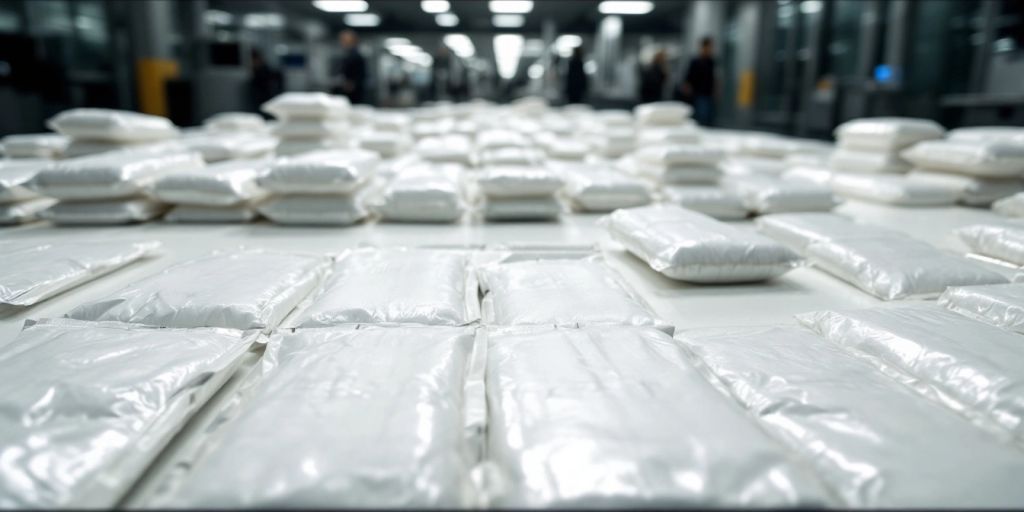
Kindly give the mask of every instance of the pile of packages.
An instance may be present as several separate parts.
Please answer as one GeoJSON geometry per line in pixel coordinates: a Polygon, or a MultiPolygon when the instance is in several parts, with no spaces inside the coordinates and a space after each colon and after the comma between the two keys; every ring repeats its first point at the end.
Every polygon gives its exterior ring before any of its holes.
{"type": "Polygon", "coordinates": [[[297,155],[280,157],[269,165],[268,169],[258,180],[259,186],[270,193],[270,197],[259,206],[259,212],[273,222],[281,224],[328,225],[349,225],[363,220],[368,214],[362,192],[370,185],[377,171],[381,159],[376,153],[360,149],[334,149],[305,152],[297,155]]]}
{"type": "Polygon", "coordinates": [[[350,122],[351,107],[346,97],[313,92],[291,92],[278,95],[261,106],[263,111],[275,117],[279,122],[272,128],[272,133],[280,139],[275,152],[280,156],[288,156],[320,149],[344,148],[353,145],[350,122]]]}

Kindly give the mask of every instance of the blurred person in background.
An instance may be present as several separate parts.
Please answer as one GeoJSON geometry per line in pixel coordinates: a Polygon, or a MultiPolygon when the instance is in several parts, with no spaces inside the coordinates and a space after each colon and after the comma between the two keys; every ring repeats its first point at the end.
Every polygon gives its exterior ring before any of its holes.
{"type": "Polygon", "coordinates": [[[346,30],[340,33],[339,40],[344,52],[342,56],[335,64],[333,72],[336,84],[331,93],[347,96],[352,104],[364,103],[365,86],[367,71],[366,60],[360,52],[358,37],[354,31],[346,30]]]}
{"type": "Polygon", "coordinates": [[[641,70],[641,80],[640,95],[641,103],[647,103],[661,100],[664,86],[668,76],[667,53],[665,49],[661,49],[654,54],[650,64],[641,70]]]}
{"type": "Polygon", "coordinates": [[[691,61],[680,88],[681,99],[691,104],[694,109],[694,119],[701,125],[707,126],[712,125],[714,121],[715,107],[714,103],[717,87],[715,76],[715,62],[713,54],[713,41],[711,37],[706,36],[701,39],[699,55],[691,61]]]}
{"type": "Polygon", "coordinates": [[[260,106],[267,101],[282,92],[283,84],[283,79],[280,72],[275,71],[268,67],[260,51],[254,49],[251,53],[250,66],[251,75],[249,84],[250,106],[253,111],[260,112],[260,106]]]}
{"type": "Polygon", "coordinates": [[[588,87],[588,78],[584,69],[583,52],[582,46],[576,46],[568,63],[565,87],[567,102],[571,104],[578,103],[582,103],[588,87]]]}
{"type": "Polygon", "coordinates": [[[454,101],[465,101],[468,97],[469,88],[468,79],[468,71],[461,59],[457,56],[452,55],[448,47],[442,44],[435,53],[431,71],[431,95],[434,100],[448,99],[454,101]]]}

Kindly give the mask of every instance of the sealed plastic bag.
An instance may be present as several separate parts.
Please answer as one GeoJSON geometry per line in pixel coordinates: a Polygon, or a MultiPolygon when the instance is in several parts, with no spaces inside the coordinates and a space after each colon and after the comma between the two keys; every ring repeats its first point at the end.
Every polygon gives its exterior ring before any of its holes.
{"type": "Polygon", "coordinates": [[[716,186],[672,186],[664,188],[663,193],[666,202],[698,212],[720,220],[736,220],[746,218],[749,214],[748,210],[735,192],[716,186]]]}
{"type": "Polygon", "coordinates": [[[456,326],[468,324],[479,317],[476,282],[470,275],[467,253],[448,251],[366,248],[347,252],[337,262],[329,280],[318,294],[311,296],[310,305],[289,325],[297,327],[317,327],[363,323],[388,323],[456,326]]]}
{"type": "Polygon", "coordinates": [[[150,221],[159,217],[166,212],[168,208],[166,204],[144,198],[136,199],[121,199],[86,201],[61,201],[38,213],[40,217],[49,220],[58,225],[110,225],[127,224],[150,221]]]}
{"type": "Polygon", "coordinates": [[[1024,353],[1021,349],[1020,335],[970,319],[933,304],[924,304],[897,308],[878,308],[850,311],[826,311],[798,315],[800,321],[831,341],[867,359],[919,392],[967,416],[980,426],[1011,435],[1018,442],[1024,441],[1024,353]]]}
{"type": "Polygon", "coordinates": [[[639,164],[676,165],[684,164],[689,165],[714,165],[724,158],[724,153],[716,149],[694,144],[690,145],[678,144],[646,147],[638,149],[633,156],[639,164]]]}
{"type": "Polygon", "coordinates": [[[344,138],[352,129],[347,119],[289,119],[274,126],[271,130],[272,134],[282,139],[327,138],[344,138]]]}
{"type": "Polygon", "coordinates": [[[260,507],[451,508],[468,507],[474,498],[469,478],[470,457],[463,431],[465,396],[463,386],[474,338],[473,329],[442,327],[343,328],[304,329],[273,336],[266,352],[263,378],[240,415],[227,425],[164,507],[232,508],[260,507]]]}
{"type": "Polygon", "coordinates": [[[476,136],[475,144],[478,150],[482,150],[513,147],[521,148],[530,146],[529,140],[522,134],[512,130],[502,129],[490,129],[479,132],[476,136]]]}
{"type": "Polygon", "coordinates": [[[928,169],[988,177],[1019,178],[1024,177],[1024,144],[997,141],[983,142],[968,142],[949,140],[934,140],[921,142],[901,152],[901,156],[918,167],[928,169]]]}
{"type": "Polygon", "coordinates": [[[262,175],[270,164],[268,160],[244,160],[226,162],[212,165],[202,170],[169,174],[158,179],[152,188],[152,192],[158,199],[167,203],[225,207],[262,199],[267,193],[257,185],[257,178],[262,175]]]}
{"type": "Polygon", "coordinates": [[[51,159],[62,157],[70,142],[68,137],[60,134],[50,133],[35,133],[33,134],[16,134],[8,135],[0,139],[0,145],[6,158],[15,159],[30,159],[34,158],[51,159]]]}
{"type": "Polygon", "coordinates": [[[835,173],[831,169],[827,168],[827,157],[826,161],[820,162],[813,166],[802,165],[798,165],[791,167],[780,176],[781,180],[792,182],[814,183],[821,185],[830,185],[832,178],[835,173]]]}
{"type": "Polygon", "coordinates": [[[232,133],[200,133],[182,138],[182,143],[191,150],[199,152],[206,162],[218,162],[226,160],[259,158],[272,154],[279,141],[273,137],[257,133],[246,133],[242,132],[232,133]]]}
{"type": "Polygon", "coordinates": [[[203,122],[204,129],[211,132],[220,133],[263,133],[267,131],[267,126],[263,117],[257,113],[243,112],[222,112],[211,116],[203,122]]]}
{"type": "Polygon", "coordinates": [[[799,252],[804,252],[812,242],[825,242],[838,239],[859,238],[876,238],[886,236],[905,239],[907,235],[901,232],[882,227],[859,223],[839,215],[828,213],[790,213],[763,216],[756,219],[755,223],[759,231],[769,237],[799,252]]]}
{"type": "Polygon", "coordinates": [[[536,149],[531,147],[504,147],[481,151],[479,157],[479,163],[481,167],[502,166],[535,166],[540,165],[543,160],[543,153],[536,149]]]}
{"type": "Polygon", "coordinates": [[[756,175],[778,176],[787,170],[787,165],[783,161],[778,159],[755,156],[732,156],[719,162],[718,167],[724,174],[743,176],[756,175]]]}
{"type": "Polygon", "coordinates": [[[269,329],[274,327],[302,300],[318,286],[330,268],[331,260],[327,256],[257,250],[213,254],[177,264],[149,277],[137,281],[107,297],[88,302],[73,309],[66,316],[80,320],[117,321],[163,327],[219,327],[241,329],[269,329]]]}
{"type": "Polygon", "coordinates": [[[980,224],[963,227],[955,230],[956,234],[973,252],[993,258],[1006,261],[1019,266],[1024,266],[1024,223],[1017,227],[1002,225],[985,225],[980,224]]]}
{"type": "Polygon", "coordinates": [[[764,236],[728,225],[702,214],[672,205],[654,205],[645,207],[617,210],[608,217],[607,226],[611,236],[637,257],[643,260],[655,270],[670,278],[697,283],[728,283],[760,281],[777,277],[795,268],[800,263],[800,257],[791,250],[764,236]]]}
{"type": "Polygon", "coordinates": [[[599,260],[591,258],[552,258],[520,261],[510,261],[482,266],[478,271],[481,287],[486,293],[482,305],[483,322],[495,325],[543,325],[568,327],[602,325],[623,325],[655,327],[670,333],[674,328],[657,317],[615,271],[599,260]]]}
{"type": "Polygon", "coordinates": [[[156,179],[168,174],[203,169],[205,163],[199,153],[186,151],[164,153],[159,150],[118,151],[60,161],[38,172],[33,181],[33,187],[41,194],[63,200],[82,200],[115,199],[130,197],[144,193],[156,179]]]}
{"type": "Polygon", "coordinates": [[[1024,181],[1014,179],[982,178],[951,173],[926,171],[914,168],[907,176],[910,181],[929,183],[945,187],[958,194],[958,202],[972,206],[987,206],[1000,199],[1007,197],[1024,190],[1024,181]]]}
{"type": "Polygon", "coordinates": [[[170,120],[166,118],[131,111],[91,108],[76,108],[61,112],[47,121],[47,126],[60,134],[76,139],[118,142],[134,142],[164,140],[178,136],[178,130],[170,120]]]}
{"type": "Polygon", "coordinates": [[[639,178],[626,175],[620,172],[604,168],[582,169],[566,174],[566,193],[576,207],[581,210],[593,212],[607,212],[620,208],[626,208],[644,205],[651,202],[651,192],[646,182],[639,178]]]}
{"type": "Polygon", "coordinates": [[[454,222],[461,218],[466,209],[458,173],[445,169],[426,168],[428,169],[407,169],[390,181],[383,191],[381,199],[374,209],[380,214],[383,220],[402,222],[454,222]]]}
{"type": "Polygon", "coordinates": [[[970,318],[991,324],[1001,328],[1024,334],[1024,284],[1019,283],[958,287],[950,287],[940,296],[938,303],[955,312],[970,318]]]}
{"type": "Polygon", "coordinates": [[[632,109],[637,123],[641,125],[649,126],[668,125],[670,126],[684,124],[689,118],[692,113],[692,108],[685,103],[674,101],[657,101],[638,105],[632,109]]]}
{"type": "Polygon", "coordinates": [[[368,216],[368,212],[365,207],[361,196],[351,194],[339,195],[317,194],[293,194],[272,197],[260,204],[257,208],[258,212],[275,223],[281,224],[339,226],[346,226],[360,222],[368,216]]]}
{"type": "Polygon", "coordinates": [[[43,243],[34,241],[12,241],[0,241],[0,258],[4,263],[0,268],[0,303],[18,306],[30,306],[156,253],[160,246],[160,242],[71,242],[67,241],[43,243]]]}
{"type": "Polygon", "coordinates": [[[556,138],[546,145],[547,156],[552,159],[573,160],[584,160],[589,153],[589,147],[584,140],[556,138]]]}
{"type": "Polygon", "coordinates": [[[164,220],[171,222],[188,223],[244,223],[254,221],[259,215],[255,207],[248,204],[241,204],[233,206],[217,206],[183,205],[176,206],[164,216],[164,220]]]}
{"type": "Polygon", "coordinates": [[[918,142],[925,140],[942,138],[945,133],[944,128],[936,122],[925,119],[894,117],[857,118],[843,123],[835,129],[835,134],[839,147],[883,152],[899,150],[918,142]]]}
{"type": "Polygon", "coordinates": [[[813,463],[820,478],[839,494],[845,508],[1015,507],[1024,500],[1024,489],[1014,483],[1024,469],[1024,460],[1017,449],[993,437],[878,371],[870,364],[798,327],[767,327],[710,329],[685,332],[678,338],[721,383],[754,415],[760,425],[813,463]]]}
{"type": "Polygon", "coordinates": [[[560,201],[554,196],[540,196],[538,197],[499,197],[487,198],[484,202],[482,208],[483,217],[490,221],[542,220],[555,220],[563,213],[563,207],[560,201]]]}
{"type": "Polygon", "coordinates": [[[677,126],[662,126],[652,127],[648,126],[642,127],[638,133],[637,140],[638,145],[642,147],[654,145],[675,144],[696,144],[700,142],[700,129],[692,124],[677,126]]]}
{"type": "Polygon", "coordinates": [[[351,109],[350,101],[346,97],[326,94],[321,92],[287,92],[278,95],[261,105],[261,110],[281,120],[306,119],[342,118],[349,116],[351,109]]]}
{"type": "Polygon", "coordinates": [[[948,132],[948,138],[955,141],[976,142],[990,142],[994,140],[1024,144],[1024,127],[1010,126],[976,126],[953,129],[948,132]]]}
{"type": "Polygon", "coordinates": [[[37,173],[51,165],[49,160],[25,159],[23,160],[0,160],[0,204],[16,202],[39,197],[38,193],[31,189],[31,183],[37,173]]]}
{"type": "Polygon", "coordinates": [[[840,196],[872,202],[905,206],[944,206],[956,204],[960,196],[959,191],[950,188],[946,185],[938,183],[913,179],[903,175],[868,175],[848,173],[837,173],[832,178],[831,185],[834,192],[840,196]]]}
{"type": "Polygon", "coordinates": [[[56,204],[57,200],[46,198],[35,198],[13,203],[0,203],[0,225],[11,225],[29,222],[39,218],[39,214],[56,204]]]}
{"type": "Polygon", "coordinates": [[[1024,192],[1020,192],[994,202],[992,206],[992,210],[1002,215],[1013,217],[1024,217],[1024,192]]]}
{"type": "Polygon", "coordinates": [[[284,139],[280,140],[275,149],[275,154],[280,157],[293,156],[300,155],[311,152],[325,150],[335,150],[346,149],[351,145],[347,139],[329,138],[304,138],[302,139],[284,139]]]}
{"type": "Polygon", "coordinates": [[[364,149],[375,152],[386,158],[396,157],[408,152],[413,145],[413,141],[412,137],[404,133],[388,132],[378,132],[359,134],[359,146],[364,149]]]}
{"type": "Polygon", "coordinates": [[[777,213],[828,211],[832,209],[838,204],[829,186],[803,182],[789,182],[778,179],[747,176],[745,177],[733,177],[725,181],[726,186],[737,193],[747,209],[758,215],[777,213]]]}
{"type": "Polygon", "coordinates": [[[381,158],[371,151],[358,149],[315,151],[278,159],[259,180],[260,186],[272,192],[288,194],[326,194],[349,193],[359,188],[376,173],[381,158]]]}
{"type": "Polygon", "coordinates": [[[499,508],[651,508],[824,505],[830,501],[818,480],[784,447],[769,437],[728,397],[721,395],[687,360],[679,344],[655,329],[604,326],[575,329],[515,328],[488,329],[487,395],[488,399],[488,454],[499,478],[490,505],[499,508]]]}
{"type": "Polygon", "coordinates": [[[557,174],[543,167],[515,166],[499,166],[485,169],[479,172],[477,182],[481,191],[486,195],[492,197],[515,197],[548,196],[553,194],[562,188],[564,182],[557,174]]]}
{"type": "Polygon", "coordinates": [[[842,147],[833,151],[828,160],[828,167],[835,171],[858,173],[872,173],[876,174],[887,173],[905,173],[911,169],[911,165],[902,159],[897,154],[847,148],[842,147]]]}
{"type": "Polygon", "coordinates": [[[415,148],[416,153],[425,160],[433,162],[452,162],[467,165],[473,165],[473,146],[469,138],[463,135],[454,134],[427,137],[418,141],[415,148]]]}

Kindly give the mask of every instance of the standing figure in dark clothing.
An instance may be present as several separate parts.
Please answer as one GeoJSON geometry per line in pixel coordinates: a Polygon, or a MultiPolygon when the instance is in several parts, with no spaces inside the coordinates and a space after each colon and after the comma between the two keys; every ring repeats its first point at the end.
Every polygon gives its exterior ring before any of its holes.
{"type": "Polygon", "coordinates": [[[269,68],[263,58],[262,54],[257,50],[252,50],[250,59],[251,75],[249,86],[249,96],[251,111],[260,112],[260,106],[267,101],[282,92],[282,77],[280,73],[269,68]]]}
{"type": "Polygon", "coordinates": [[[668,76],[667,59],[667,54],[665,50],[661,48],[654,56],[651,63],[642,71],[641,78],[641,86],[640,95],[641,103],[647,103],[661,100],[665,82],[668,76]]]}
{"type": "Polygon", "coordinates": [[[568,103],[581,103],[585,97],[588,86],[588,79],[584,67],[582,46],[576,46],[568,63],[568,67],[566,79],[565,90],[568,103]]]}
{"type": "Polygon", "coordinates": [[[367,72],[365,59],[359,51],[358,38],[355,32],[351,30],[345,30],[339,35],[340,43],[344,50],[343,56],[336,64],[334,72],[338,85],[331,91],[335,94],[347,96],[351,103],[356,104],[365,102],[365,85],[367,72]]]}
{"type": "Polygon", "coordinates": [[[714,123],[715,106],[714,102],[717,91],[717,85],[715,77],[715,63],[713,55],[713,40],[709,37],[702,38],[699,56],[691,60],[683,82],[681,86],[681,90],[683,97],[690,100],[694,109],[694,119],[701,125],[708,126],[714,123]]]}

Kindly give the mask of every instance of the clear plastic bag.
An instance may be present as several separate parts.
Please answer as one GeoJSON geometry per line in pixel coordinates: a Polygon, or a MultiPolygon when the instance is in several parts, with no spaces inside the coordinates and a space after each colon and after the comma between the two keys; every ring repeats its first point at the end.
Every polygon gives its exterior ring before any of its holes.
{"type": "Polygon", "coordinates": [[[972,206],[987,206],[994,202],[1024,190],[1024,181],[1017,179],[1000,179],[984,178],[940,172],[934,172],[914,169],[907,175],[909,180],[933,184],[945,187],[956,193],[960,203],[972,206]]]}
{"type": "Polygon", "coordinates": [[[113,508],[186,421],[223,383],[258,334],[220,329],[157,329],[125,324],[79,322],[63,319],[32,322],[0,354],[0,371],[5,377],[0,384],[0,440],[5,460],[0,469],[0,507],[7,509],[113,508]]]}
{"type": "Polygon", "coordinates": [[[461,218],[466,210],[466,205],[462,195],[462,186],[459,179],[459,173],[448,169],[431,167],[426,169],[408,169],[399,173],[384,189],[380,199],[374,209],[385,221],[412,222],[454,222],[461,218]]]}
{"type": "Polygon", "coordinates": [[[38,213],[39,217],[49,220],[58,225],[114,225],[146,222],[157,218],[164,214],[169,207],[165,204],[144,198],[86,201],[59,201],[47,209],[38,213]]]}
{"type": "Polygon", "coordinates": [[[575,329],[527,328],[488,329],[487,393],[490,418],[488,422],[488,455],[497,477],[489,505],[498,508],[650,508],[825,505],[831,500],[817,479],[781,445],[766,435],[730,398],[722,395],[688,362],[679,344],[660,330],[604,326],[575,329]]]}
{"type": "Polygon", "coordinates": [[[247,160],[226,162],[212,165],[200,171],[183,172],[167,175],[158,179],[152,188],[152,193],[158,199],[167,203],[225,207],[262,199],[268,194],[257,185],[257,178],[263,174],[271,163],[267,160],[247,160]]]}
{"type": "Polygon", "coordinates": [[[165,152],[158,148],[147,149],[118,151],[59,161],[37,173],[32,184],[33,188],[41,194],[63,200],[84,200],[117,199],[135,196],[145,193],[155,180],[172,173],[204,169],[205,163],[199,152],[175,151],[165,152]]]}
{"type": "Polygon", "coordinates": [[[1024,144],[999,141],[979,142],[969,142],[949,140],[923,141],[899,153],[906,160],[921,168],[942,171],[989,177],[1020,178],[1024,175],[1024,144]]]}
{"type": "Polygon", "coordinates": [[[994,202],[992,206],[992,210],[1004,216],[1017,217],[1024,217],[1024,192],[1020,192],[994,202]]]}
{"type": "Polygon", "coordinates": [[[949,287],[940,297],[937,303],[953,311],[973,319],[988,323],[1001,328],[1024,334],[1024,284],[1017,282],[1012,283],[978,286],[956,287],[949,287]]]}
{"type": "Polygon", "coordinates": [[[308,329],[274,335],[267,348],[263,379],[242,411],[210,446],[171,499],[160,506],[232,508],[259,507],[452,508],[469,507],[474,499],[469,477],[470,454],[462,428],[466,398],[463,387],[474,339],[473,329],[440,327],[343,328],[308,329]]]}
{"type": "Polygon", "coordinates": [[[956,229],[955,233],[973,252],[996,259],[1003,260],[1018,266],[1024,266],[1024,224],[1015,227],[1002,225],[987,225],[977,224],[956,229]]]}
{"type": "Polygon", "coordinates": [[[948,132],[948,138],[955,141],[976,142],[989,142],[995,140],[1024,144],[1024,127],[1008,126],[976,126],[972,127],[956,128],[948,132]]]}
{"type": "Polygon", "coordinates": [[[425,160],[433,162],[452,162],[467,165],[472,165],[474,152],[471,140],[466,135],[452,134],[426,137],[418,141],[415,148],[416,153],[425,160]]]}
{"type": "Polygon", "coordinates": [[[620,208],[626,208],[644,205],[651,202],[651,193],[649,185],[641,179],[609,169],[600,168],[573,171],[566,174],[566,193],[579,210],[594,212],[607,212],[620,208]]]}
{"type": "Polygon", "coordinates": [[[367,218],[368,212],[364,205],[364,201],[361,195],[351,194],[338,195],[318,194],[290,194],[288,195],[274,196],[260,204],[257,208],[260,214],[277,224],[336,226],[345,226],[357,223],[367,218]]]}
{"type": "Polygon", "coordinates": [[[48,159],[61,158],[70,143],[70,139],[64,135],[52,133],[35,133],[33,134],[16,134],[8,135],[0,139],[0,145],[6,158],[15,159],[30,159],[37,158],[48,159]]]}
{"type": "Polygon", "coordinates": [[[836,490],[846,508],[1015,507],[1024,500],[1024,489],[1015,483],[1024,469],[1024,459],[1014,447],[1007,445],[878,371],[874,366],[798,327],[768,327],[712,329],[689,331],[679,336],[680,342],[698,358],[700,365],[728,388],[734,397],[754,415],[759,424],[813,463],[821,479],[836,490]]]}
{"type": "Polygon", "coordinates": [[[725,224],[705,215],[676,206],[654,205],[646,207],[617,210],[607,217],[607,227],[611,236],[637,257],[645,261],[653,269],[670,278],[697,283],[730,283],[759,281],[778,277],[799,265],[801,259],[797,254],[769,238],[725,224]]]}
{"type": "Polygon", "coordinates": [[[261,110],[279,119],[285,120],[296,119],[309,119],[342,118],[348,117],[351,111],[351,106],[349,101],[346,97],[326,94],[321,92],[286,92],[276,96],[262,105],[261,110]]]}
{"type": "Polygon", "coordinates": [[[18,306],[29,306],[124,267],[143,258],[154,255],[160,247],[160,242],[54,242],[12,241],[0,241],[0,258],[4,263],[0,268],[0,303],[18,306]]]}
{"type": "Polygon", "coordinates": [[[549,196],[561,189],[564,183],[562,178],[550,170],[543,167],[513,166],[499,166],[485,169],[480,171],[477,181],[480,190],[489,197],[526,197],[549,196]]]}
{"type": "Polygon", "coordinates": [[[652,164],[665,166],[680,165],[714,166],[725,157],[724,153],[717,149],[695,144],[679,144],[675,145],[652,146],[640,148],[633,154],[638,164],[652,164]]]}
{"type": "Polygon", "coordinates": [[[848,173],[837,173],[831,180],[832,191],[844,197],[879,203],[907,206],[951,206],[959,200],[960,193],[942,184],[912,179],[903,175],[863,175],[848,173]]]}
{"type": "Polygon", "coordinates": [[[650,126],[655,126],[666,125],[670,126],[683,124],[688,121],[692,113],[692,108],[685,103],[676,101],[657,101],[638,105],[632,110],[636,121],[639,125],[650,126]]]}
{"type": "Polygon", "coordinates": [[[267,156],[273,153],[278,143],[277,139],[267,135],[256,133],[234,132],[222,132],[220,133],[201,133],[184,137],[180,140],[187,148],[200,153],[207,163],[238,159],[252,159],[267,156]]]}
{"type": "Polygon", "coordinates": [[[859,223],[839,215],[828,213],[789,213],[764,216],[755,219],[755,224],[761,233],[799,252],[805,252],[807,246],[814,242],[824,242],[840,239],[863,238],[873,238],[887,236],[898,238],[906,238],[907,234],[887,228],[859,223]]]}
{"type": "Polygon", "coordinates": [[[826,311],[799,315],[797,319],[824,337],[869,360],[884,371],[929,397],[966,416],[990,432],[1022,442],[1024,438],[1024,354],[1021,348],[1020,335],[959,315],[934,304],[924,304],[897,308],[878,308],[850,311],[826,311]]]}
{"type": "Polygon", "coordinates": [[[746,218],[750,213],[736,193],[716,186],[671,186],[663,189],[663,194],[665,201],[709,216],[721,220],[737,220],[746,218]]]}
{"type": "Polygon", "coordinates": [[[141,279],[106,297],[82,304],[70,311],[66,316],[82,320],[127,322],[160,327],[217,327],[241,329],[272,329],[309,294],[318,287],[330,269],[331,259],[325,256],[257,250],[213,254],[177,264],[149,277],[141,279]]]}
{"type": "Polygon", "coordinates": [[[31,189],[31,183],[37,173],[51,165],[49,160],[25,159],[23,160],[0,160],[0,204],[17,202],[39,197],[38,193],[31,189]]]}
{"type": "Polygon", "coordinates": [[[936,122],[926,119],[895,117],[876,117],[855,119],[843,123],[836,128],[834,133],[840,147],[866,150],[871,151],[895,151],[924,140],[943,138],[945,132],[944,128],[936,122]]]}
{"type": "Polygon", "coordinates": [[[260,186],[272,192],[284,194],[329,194],[350,193],[361,187],[374,176],[380,163],[380,157],[371,151],[358,149],[315,151],[278,159],[259,180],[260,186]]]}
{"type": "Polygon", "coordinates": [[[92,108],[76,108],[61,112],[47,121],[47,126],[60,134],[76,139],[117,142],[139,142],[171,139],[178,136],[178,130],[168,118],[130,111],[92,108]]]}
{"type": "Polygon", "coordinates": [[[13,203],[0,203],[0,225],[12,225],[30,222],[40,217],[40,213],[46,210],[56,204],[57,200],[46,198],[35,198],[13,203]]]}
{"type": "Polygon", "coordinates": [[[838,203],[829,186],[802,182],[789,182],[778,179],[747,176],[745,177],[732,177],[724,181],[726,186],[737,193],[747,209],[758,215],[793,212],[822,212],[832,210],[838,203]]]}

